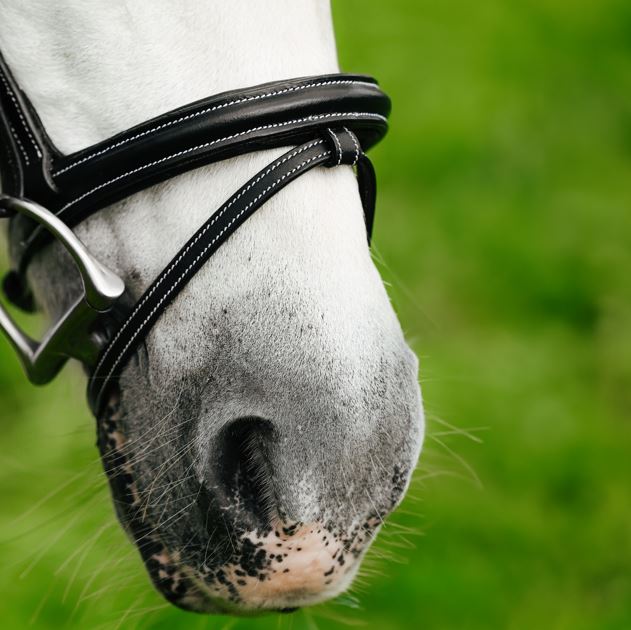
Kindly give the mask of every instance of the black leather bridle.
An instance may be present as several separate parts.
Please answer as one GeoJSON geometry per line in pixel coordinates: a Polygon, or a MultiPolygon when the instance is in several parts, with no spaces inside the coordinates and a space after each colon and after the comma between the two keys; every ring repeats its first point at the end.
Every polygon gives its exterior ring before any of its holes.
{"type": "Polygon", "coordinates": [[[79,359],[89,372],[88,398],[95,415],[100,411],[109,387],[162,313],[205,262],[265,201],[300,175],[317,166],[355,165],[368,236],[370,240],[375,202],[375,172],[364,152],[386,135],[390,101],[372,78],[363,75],[337,74],[285,80],[215,95],[169,112],[68,156],[61,153],[48,137],[35,110],[0,56],[0,172],[1,178],[0,217],[9,219],[9,241],[13,268],[3,281],[6,296],[23,310],[34,310],[34,301],[26,280],[26,271],[33,256],[52,239],[60,241],[74,259],[80,271],[85,292],[40,343],[23,333],[0,304],[0,325],[17,352],[30,380],[38,384],[50,382],[69,358],[79,359]],[[290,146],[294,147],[260,171],[230,197],[185,244],[133,307],[120,311],[125,287],[122,279],[95,260],[70,229],[105,206],[159,182],[202,165],[260,150],[290,146]]]}

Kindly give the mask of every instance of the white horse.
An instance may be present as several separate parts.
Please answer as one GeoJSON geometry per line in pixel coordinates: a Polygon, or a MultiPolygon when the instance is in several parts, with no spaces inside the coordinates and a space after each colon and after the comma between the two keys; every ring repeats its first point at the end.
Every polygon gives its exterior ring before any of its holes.
{"type": "MultiPolygon", "coordinates": [[[[307,606],[327,599],[348,588],[382,520],[401,500],[420,451],[424,429],[416,358],[408,347],[366,245],[362,208],[350,166],[331,170],[317,168],[272,198],[202,269],[157,324],[120,379],[120,391],[98,423],[101,449],[118,458],[118,471],[110,480],[117,507],[126,492],[142,503],[146,535],[136,540],[154,583],[166,598],[182,607],[203,612],[239,612],[307,606]]],[[[0,48],[13,74],[34,105],[55,145],[68,154],[157,115],[214,93],[278,79],[339,71],[329,6],[325,0],[171,2],[166,0],[30,0],[0,0],[0,48]]],[[[244,181],[284,150],[254,153],[194,170],[117,203],[81,224],[76,231],[95,256],[122,276],[136,300],[194,231],[244,181]]],[[[51,319],[58,318],[81,290],[67,258],[53,245],[35,259],[29,277],[38,303],[51,319]]],[[[127,526],[125,510],[118,508],[122,525],[127,526]]]]}

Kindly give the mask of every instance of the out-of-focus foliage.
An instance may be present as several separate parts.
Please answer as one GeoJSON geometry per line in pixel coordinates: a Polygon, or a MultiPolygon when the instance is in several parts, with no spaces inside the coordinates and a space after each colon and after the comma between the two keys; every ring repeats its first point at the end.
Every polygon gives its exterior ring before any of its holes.
{"type": "Polygon", "coordinates": [[[428,415],[427,444],[408,499],[385,528],[352,595],[311,611],[246,621],[190,615],[166,606],[152,591],[135,552],[116,523],[95,450],[93,424],[84,406],[79,375],[68,375],[44,391],[27,386],[5,342],[0,342],[0,495],[3,499],[0,520],[0,615],[4,628],[63,628],[342,628],[349,624],[384,629],[513,628],[626,629],[631,627],[631,8],[629,0],[423,1],[335,0],[334,7],[342,68],[376,75],[395,102],[390,136],[374,152],[380,191],[374,251],[406,331],[421,359],[421,376],[428,415]]]}

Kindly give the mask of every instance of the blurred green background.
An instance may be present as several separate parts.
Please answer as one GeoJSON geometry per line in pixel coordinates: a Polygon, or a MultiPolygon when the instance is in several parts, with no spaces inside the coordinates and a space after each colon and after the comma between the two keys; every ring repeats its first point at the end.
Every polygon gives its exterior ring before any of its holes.
{"type": "Polygon", "coordinates": [[[631,621],[631,4],[628,0],[422,1],[334,0],[334,11],[342,68],[376,75],[394,100],[391,134],[373,154],[379,175],[380,192],[374,252],[408,336],[419,354],[428,421],[426,446],[408,498],[386,526],[352,592],[333,603],[291,615],[249,620],[198,617],[169,607],[153,593],[136,554],[115,521],[95,450],[93,422],[85,408],[81,378],[71,371],[47,390],[28,387],[5,343],[0,341],[0,497],[0,616],[3,628],[345,628],[515,628],[630,629],[631,621]]]}

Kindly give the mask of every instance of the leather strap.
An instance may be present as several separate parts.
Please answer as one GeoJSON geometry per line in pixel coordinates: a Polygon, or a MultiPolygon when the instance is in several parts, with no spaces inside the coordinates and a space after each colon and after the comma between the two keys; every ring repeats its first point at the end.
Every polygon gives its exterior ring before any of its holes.
{"type": "MultiPolygon", "coordinates": [[[[273,82],[239,91],[231,91],[204,99],[164,114],[81,151],[65,156],[56,149],[44,131],[38,118],[27,113],[32,109],[25,95],[20,91],[0,57],[0,100],[5,118],[5,135],[17,130],[9,151],[0,168],[7,176],[2,188],[6,194],[26,197],[46,207],[72,227],[103,207],[159,182],[196,167],[257,150],[282,147],[306,141],[318,131],[332,125],[350,127],[366,151],[386,133],[390,102],[371,77],[359,75],[328,75],[273,82]]],[[[19,217],[11,223],[12,256],[18,275],[22,279],[32,257],[49,239],[48,232],[19,217]]],[[[9,288],[13,301],[26,303],[26,286],[21,287],[24,296],[20,299],[18,280],[14,277],[9,288]]]]}
{"type": "MultiPolygon", "coordinates": [[[[89,368],[88,399],[95,414],[99,414],[110,387],[163,312],[211,255],[270,197],[302,174],[319,165],[330,167],[355,165],[369,241],[373,224],[376,186],[374,168],[364,153],[385,135],[391,102],[370,76],[339,74],[286,80],[219,94],[177,109],[136,126],[105,141],[66,156],[55,148],[25,94],[20,90],[0,54],[0,171],[4,193],[16,197],[25,197],[49,209],[71,227],[107,205],[185,171],[223,159],[263,149],[295,146],[240,187],[199,229],[121,321],[121,311],[103,321],[103,334],[108,340],[95,365],[89,368]]],[[[24,274],[33,255],[46,244],[49,234],[18,215],[11,219],[10,242],[15,267],[3,284],[9,299],[26,310],[34,307],[24,274]]]]}
{"type": "Polygon", "coordinates": [[[26,95],[22,92],[9,71],[1,54],[0,56],[0,174],[3,193],[13,196],[43,199],[54,185],[50,175],[50,165],[53,155],[56,151],[47,137],[39,120],[26,95]]]}

